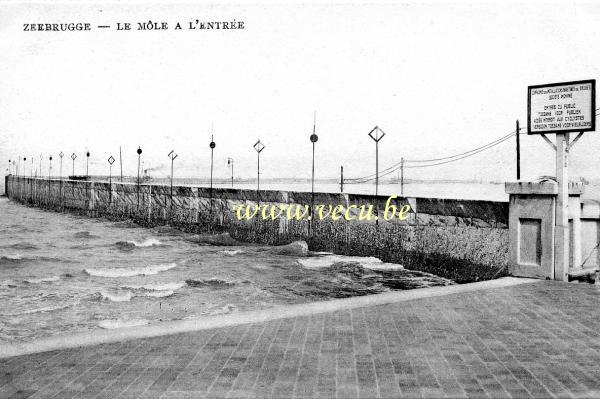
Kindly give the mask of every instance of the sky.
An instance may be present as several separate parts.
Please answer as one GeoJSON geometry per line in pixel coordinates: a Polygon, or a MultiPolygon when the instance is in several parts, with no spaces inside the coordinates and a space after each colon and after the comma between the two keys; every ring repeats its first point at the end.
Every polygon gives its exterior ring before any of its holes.
{"type": "MultiPolygon", "coordinates": [[[[252,146],[259,138],[267,146],[261,154],[261,178],[310,178],[313,116],[316,110],[316,178],[337,178],[341,164],[347,177],[357,177],[375,172],[375,144],[367,135],[376,124],[387,133],[378,146],[381,170],[403,158],[417,160],[452,155],[486,144],[513,131],[517,118],[526,125],[527,85],[600,78],[600,4],[569,3],[407,3],[399,4],[370,2],[327,3],[228,2],[216,4],[116,2],[105,4],[64,2],[60,4],[0,1],[0,163],[4,172],[10,158],[31,157],[46,171],[50,154],[58,174],[58,152],[66,154],[63,174],[71,171],[70,153],[77,153],[76,174],[85,174],[85,151],[90,151],[90,174],[108,174],[107,157],[122,154],[124,174],[136,175],[138,145],[142,148],[144,168],[155,168],[151,173],[157,177],[170,175],[168,152],[176,150],[175,176],[209,176],[211,133],[215,139],[214,177],[228,178],[227,158],[234,158],[236,177],[255,178],[257,155],[252,146]],[[23,32],[23,23],[90,22],[93,30],[86,32],[23,32]],[[244,30],[188,30],[186,24],[196,19],[204,21],[244,21],[244,30]],[[138,22],[168,22],[169,30],[138,31],[138,22]],[[132,31],[116,31],[116,23],[131,22],[132,31]],[[185,27],[181,30],[172,30],[178,21],[185,27]],[[97,29],[96,25],[110,25],[111,29],[97,29]]],[[[463,161],[431,168],[407,169],[406,178],[449,179],[515,180],[515,143],[511,140],[463,161]]],[[[539,136],[523,136],[522,141],[522,174],[525,179],[554,174],[554,152],[539,136]]],[[[599,179],[600,134],[590,131],[571,149],[571,176],[599,179]]]]}

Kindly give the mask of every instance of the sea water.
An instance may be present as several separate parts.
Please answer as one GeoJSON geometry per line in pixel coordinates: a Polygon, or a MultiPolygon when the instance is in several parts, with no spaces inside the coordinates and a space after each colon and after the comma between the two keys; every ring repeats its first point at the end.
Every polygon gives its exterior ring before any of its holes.
{"type": "Polygon", "coordinates": [[[176,320],[268,308],[273,306],[371,294],[385,291],[451,284],[452,282],[428,274],[403,269],[401,265],[385,263],[373,257],[351,257],[306,251],[302,245],[296,245],[285,252],[276,247],[239,243],[229,237],[187,234],[166,226],[145,229],[129,221],[111,221],[100,218],[95,219],[33,208],[0,197],[0,342],[21,341],[70,332],[138,326],[176,320]]]}

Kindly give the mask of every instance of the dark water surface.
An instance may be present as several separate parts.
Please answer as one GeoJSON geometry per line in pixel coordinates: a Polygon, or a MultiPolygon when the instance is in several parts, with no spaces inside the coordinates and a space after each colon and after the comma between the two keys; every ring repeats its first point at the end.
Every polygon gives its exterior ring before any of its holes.
{"type": "Polygon", "coordinates": [[[446,280],[423,273],[405,270],[399,265],[383,263],[375,258],[350,257],[308,252],[298,242],[285,251],[280,248],[232,242],[221,236],[199,236],[180,232],[169,227],[143,228],[128,221],[116,222],[58,213],[31,208],[0,198],[0,341],[27,340],[67,332],[159,323],[165,321],[265,308],[276,305],[306,302],[451,283],[446,280]]]}

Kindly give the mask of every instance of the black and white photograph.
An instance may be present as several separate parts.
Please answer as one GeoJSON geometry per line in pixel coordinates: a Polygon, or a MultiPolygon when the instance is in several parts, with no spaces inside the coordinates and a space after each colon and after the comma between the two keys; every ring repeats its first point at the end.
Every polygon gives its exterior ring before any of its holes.
{"type": "Polygon", "coordinates": [[[159,398],[163,399],[228,398],[600,398],[600,143],[596,81],[600,78],[600,3],[585,1],[304,1],[246,0],[198,1],[134,0],[96,1],[0,0],[0,361],[0,398],[159,398]]]}

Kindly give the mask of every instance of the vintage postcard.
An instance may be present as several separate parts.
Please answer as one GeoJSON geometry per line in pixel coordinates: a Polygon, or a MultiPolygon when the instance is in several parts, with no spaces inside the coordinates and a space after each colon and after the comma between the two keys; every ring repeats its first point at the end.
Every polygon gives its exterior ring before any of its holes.
{"type": "Polygon", "coordinates": [[[596,131],[600,4],[590,2],[296,1],[160,1],[0,1],[0,278],[0,398],[503,398],[600,397],[600,137],[596,131]]]}

